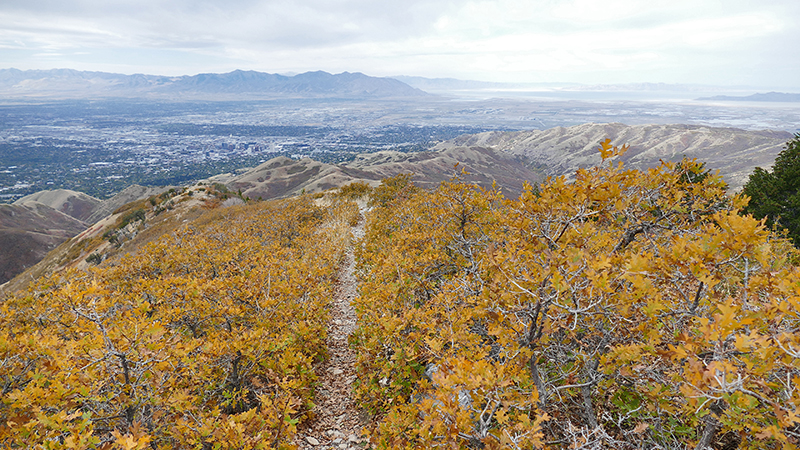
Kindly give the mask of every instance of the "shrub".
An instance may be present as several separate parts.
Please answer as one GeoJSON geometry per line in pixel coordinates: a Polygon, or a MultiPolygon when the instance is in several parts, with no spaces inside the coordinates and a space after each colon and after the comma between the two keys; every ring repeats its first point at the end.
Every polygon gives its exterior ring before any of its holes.
{"type": "Polygon", "coordinates": [[[794,448],[797,442],[800,368],[800,268],[792,264],[796,253],[789,243],[770,233],[758,220],[740,214],[744,198],[727,196],[725,183],[691,159],[638,172],[607,161],[625,152],[605,142],[601,149],[604,166],[576,171],[574,183],[558,177],[542,184],[537,194],[529,185],[517,200],[505,200],[499,192],[482,190],[455,178],[431,192],[411,188],[407,178],[393,179],[372,193],[376,208],[368,218],[363,247],[356,247],[363,282],[356,303],[359,325],[351,341],[359,353],[357,397],[377,418],[372,439],[379,448],[671,448],[794,448]]]}
{"type": "Polygon", "coordinates": [[[341,197],[351,199],[355,199],[362,198],[368,195],[372,190],[371,186],[365,182],[357,181],[343,186],[339,188],[337,195],[341,197]]]}

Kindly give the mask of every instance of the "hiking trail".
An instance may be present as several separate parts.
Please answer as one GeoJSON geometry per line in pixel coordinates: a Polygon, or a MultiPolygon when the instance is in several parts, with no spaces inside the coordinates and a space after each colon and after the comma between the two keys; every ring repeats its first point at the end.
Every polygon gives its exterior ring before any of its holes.
{"type": "MultiPolygon", "coordinates": [[[[356,328],[356,314],[351,302],[357,296],[357,283],[355,275],[355,260],[352,242],[346,250],[345,258],[339,274],[339,281],[334,298],[330,306],[330,317],[327,342],[329,358],[317,367],[320,378],[313,411],[316,416],[307,426],[299,429],[295,443],[301,449],[330,450],[362,449],[369,448],[369,443],[361,433],[363,423],[359,416],[359,410],[352,399],[352,384],[356,379],[355,366],[356,354],[349,346],[348,337],[356,328]]],[[[364,218],[363,210],[358,224],[350,229],[355,241],[364,236],[364,218]]]]}

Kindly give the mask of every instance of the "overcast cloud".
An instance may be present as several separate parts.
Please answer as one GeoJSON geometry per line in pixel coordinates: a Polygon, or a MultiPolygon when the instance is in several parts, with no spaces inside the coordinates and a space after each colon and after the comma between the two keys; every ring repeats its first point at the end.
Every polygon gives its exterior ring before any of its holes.
{"type": "Polygon", "coordinates": [[[467,1],[461,0],[309,0],[291,1],[227,0],[4,0],[0,5],[0,67],[26,69],[68,68],[116,72],[178,75],[246,69],[282,73],[314,70],[363,72],[373,76],[412,75],[497,81],[607,83],[650,82],[744,85],[780,88],[800,88],[800,1],[794,0],[526,0],[467,1]]]}

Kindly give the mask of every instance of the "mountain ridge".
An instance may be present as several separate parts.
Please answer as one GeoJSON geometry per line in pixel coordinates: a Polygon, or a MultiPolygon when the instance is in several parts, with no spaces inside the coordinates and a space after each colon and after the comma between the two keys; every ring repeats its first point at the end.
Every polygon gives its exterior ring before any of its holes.
{"type": "Polygon", "coordinates": [[[138,74],[128,75],[103,72],[79,71],[71,69],[25,70],[12,69],[0,69],[0,94],[11,97],[33,97],[40,98],[55,97],[74,98],[137,97],[170,98],[176,96],[186,99],[211,98],[305,98],[334,98],[338,97],[369,98],[422,97],[431,95],[392,78],[372,77],[359,72],[332,74],[322,71],[308,72],[292,76],[253,71],[236,70],[226,73],[203,73],[195,75],[169,76],[138,74]]]}
{"type": "MultiPolygon", "coordinates": [[[[486,188],[499,187],[508,199],[518,196],[526,182],[537,184],[547,176],[574,176],[576,169],[598,165],[601,159],[596,148],[608,137],[614,145],[630,145],[628,152],[619,158],[630,168],[654,167],[661,161],[677,161],[684,157],[697,158],[711,170],[719,170],[733,191],[739,190],[755,167],[769,167],[792,134],[785,132],[744,130],[685,125],[648,125],[630,126],[617,123],[598,124],[589,123],[570,127],[510,132],[488,132],[463,136],[438,144],[432,151],[407,153],[389,150],[363,154],[348,163],[329,164],[307,158],[293,159],[284,156],[271,159],[253,168],[234,174],[220,174],[200,182],[228,192],[230,202],[241,201],[238,197],[264,200],[320,192],[355,182],[377,185],[381,179],[403,173],[414,174],[413,181],[421,187],[431,188],[454,176],[486,188]]],[[[61,216],[70,232],[55,232],[60,242],[31,240],[31,248],[37,246],[39,253],[82,231],[72,223],[78,220],[64,213],[72,211],[82,220],[83,228],[113,216],[127,204],[158,195],[168,189],[131,186],[110,199],[95,205],[90,214],[75,205],[80,194],[71,199],[67,191],[34,194],[17,202],[44,210],[49,207],[51,219],[61,216]]],[[[0,230],[0,235],[19,232],[19,226],[0,230]]],[[[0,261],[8,260],[10,256],[7,252],[0,255],[0,261]]],[[[90,235],[103,234],[96,225],[90,235]]],[[[199,188],[198,194],[185,200],[197,203],[199,188]]],[[[27,228],[34,229],[37,221],[33,219],[27,228]]],[[[52,230],[62,230],[58,226],[50,225],[52,230]]],[[[11,205],[20,209],[24,205],[11,205]]]]}
{"type": "MultiPolygon", "coordinates": [[[[110,243],[99,238],[109,231],[126,236],[138,234],[137,229],[117,228],[126,210],[152,209],[142,227],[145,231],[156,216],[160,222],[170,215],[159,216],[163,211],[175,209],[181,215],[191,214],[188,210],[189,206],[217,205],[217,201],[207,193],[214,192],[227,202],[223,206],[242,202],[241,198],[270,200],[298,195],[318,193],[354,182],[365,182],[372,185],[378,185],[381,179],[401,173],[413,173],[415,182],[425,187],[432,187],[453,176],[464,167],[469,172],[462,175],[464,180],[490,189],[495,182],[507,196],[518,197],[525,182],[542,178],[540,174],[520,163],[518,157],[489,149],[476,148],[467,149],[443,150],[435,152],[405,153],[393,151],[383,151],[363,156],[350,163],[333,165],[306,158],[297,160],[282,156],[271,159],[256,167],[239,174],[221,174],[182,188],[130,186],[108,200],[99,201],[88,211],[81,211],[82,222],[52,207],[71,211],[75,209],[67,206],[88,195],[68,190],[42,191],[23,198],[7,208],[18,208],[21,212],[34,207],[51,211],[52,228],[57,230],[46,243],[27,239],[25,243],[36,256],[13,268],[0,278],[1,283],[16,275],[21,274],[9,282],[12,290],[25,285],[26,281],[17,280],[25,269],[31,268],[32,273],[41,274],[63,267],[65,262],[82,266],[88,265],[85,259],[97,248],[107,249],[110,243]],[[58,217],[65,223],[59,229],[58,217]]],[[[0,240],[6,235],[17,235],[18,229],[33,228],[41,221],[33,217],[24,225],[18,225],[12,228],[0,226],[0,240]]],[[[0,247],[0,261],[13,261],[13,256],[0,247]]]]}
{"type": "Polygon", "coordinates": [[[448,179],[459,174],[465,180],[489,189],[496,183],[506,196],[514,198],[521,193],[525,182],[537,182],[543,179],[541,173],[525,164],[519,157],[492,149],[475,146],[468,148],[445,148],[435,151],[406,153],[388,150],[359,155],[354,161],[341,164],[329,164],[306,158],[295,160],[285,157],[274,158],[242,174],[234,176],[212,177],[212,180],[219,181],[250,198],[273,198],[299,194],[319,192],[354,182],[363,182],[377,186],[382,179],[404,173],[412,173],[414,182],[422,187],[431,188],[448,179]]]}
{"type": "Polygon", "coordinates": [[[549,176],[569,175],[579,168],[597,165],[601,160],[597,148],[604,139],[610,138],[613,145],[630,145],[630,150],[620,158],[632,168],[652,167],[661,160],[676,161],[684,157],[695,158],[706,163],[709,170],[720,170],[731,191],[736,191],[742,187],[755,167],[769,167],[786,142],[793,137],[791,133],[765,130],[759,131],[748,131],[739,129],[677,124],[667,125],[626,125],[618,123],[589,123],[570,127],[557,127],[545,130],[534,130],[510,132],[495,131],[463,136],[437,145],[435,149],[458,147],[483,146],[526,157],[531,163],[546,167],[545,174],[549,176]]]}

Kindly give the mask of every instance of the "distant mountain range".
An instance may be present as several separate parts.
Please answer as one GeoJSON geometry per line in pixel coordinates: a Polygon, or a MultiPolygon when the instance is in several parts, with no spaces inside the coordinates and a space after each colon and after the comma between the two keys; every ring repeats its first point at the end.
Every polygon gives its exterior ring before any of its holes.
{"type": "Polygon", "coordinates": [[[758,93],[746,96],[729,96],[723,95],[700,98],[698,100],[734,101],[757,102],[800,102],[800,94],[796,93],[769,92],[767,93],[758,93]]]}
{"type": "Polygon", "coordinates": [[[63,69],[22,71],[13,69],[0,69],[0,95],[11,98],[32,98],[45,97],[68,98],[110,98],[114,97],[211,99],[276,98],[376,98],[417,97],[430,95],[395,79],[374,77],[358,73],[331,74],[323,71],[308,72],[292,76],[240,70],[221,74],[212,73],[173,77],[137,74],[131,75],[63,69]]]}
{"type": "MultiPolygon", "coordinates": [[[[648,93],[660,95],[667,93],[691,93],[695,95],[742,92],[740,88],[736,89],[702,85],[654,83],[634,83],[614,85],[582,85],[574,83],[523,83],[489,82],[448,78],[429,78],[414,76],[372,77],[359,72],[332,74],[322,71],[307,72],[291,76],[254,71],[237,70],[227,73],[206,73],[189,76],[164,76],[140,74],[129,75],[103,72],[81,71],[69,69],[35,70],[12,69],[0,69],[0,97],[29,99],[128,98],[164,100],[230,100],[312,98],[355,98],[366,99],[389,98],[420,98],[435,95],[459,95],[469,92],[495,91],[510,95],[514,92],[535,92],[552,96],[588,93],[648,93]]],[[[702,97],[696,100],[729,101],[800,102],[800,94],[770,92],[745,96],[718,95],[702,97]]]]}

